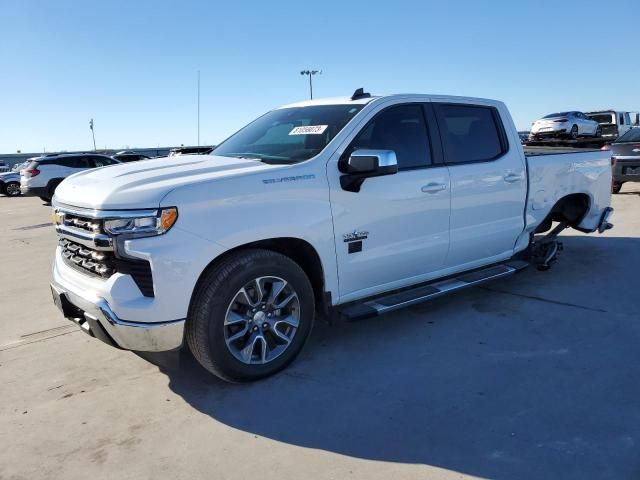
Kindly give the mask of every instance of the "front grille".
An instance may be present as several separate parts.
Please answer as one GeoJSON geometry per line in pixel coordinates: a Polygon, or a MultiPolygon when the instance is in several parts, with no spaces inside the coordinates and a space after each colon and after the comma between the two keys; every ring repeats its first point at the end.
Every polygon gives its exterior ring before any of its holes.
{"type": "Polygon", "coordinates": [[[116,255],[113,238],[105,233],[102,220],[61,211],[62,217],[61,228],[58,229],[59,243],[62,249],[62,256],[66,264],[79,271],[105,279],[109,278],[115,273],[129,274],[145,297],[154,297],[153,280],[150,263],[146,260],[126,258],[116,255]]]}
{"type": "Polygon", "coordinates": [[[109,278],[112,274],[116,272],[115,257],[114,252],[94,250],[81,244],[72,241],[66,238],[60,238],[59,242],[62,249],[62,255],[69,265],[76,268],[95,275],[105,278],[109,278]]]}
{"type": "Polygon", "coordinates": [[[63,219],[63,225],[75,228],[92,233],[103,233],[103,225],[102,220],[83,217],[69,213],[65,213],[63,219]]]}

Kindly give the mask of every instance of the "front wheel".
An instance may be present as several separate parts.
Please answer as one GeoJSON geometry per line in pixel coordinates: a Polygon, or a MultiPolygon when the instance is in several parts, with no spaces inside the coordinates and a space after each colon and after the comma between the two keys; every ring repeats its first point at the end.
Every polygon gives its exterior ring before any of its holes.
{"type": "Polygon", "coordinates": [[[234,382],[250,381],[269,376],[281,370],[294,360],[303,347],[311,331],[314,320],[315,308],[314,294],[310,281],[300,266],[289,258],[281,254],[265,250],[252,249],[234,253],[204,273],[195,291],[186,325],[186,337],[187,343],[194,356],[203,367],[223,379],[234,382]]]}
{"type": "Polygon", "coordinates": [[[4,194],[10,197],[15,197],[20,195],[21,194],[19,182],[9,182],[5,185],[4,190],[4,194]]]}

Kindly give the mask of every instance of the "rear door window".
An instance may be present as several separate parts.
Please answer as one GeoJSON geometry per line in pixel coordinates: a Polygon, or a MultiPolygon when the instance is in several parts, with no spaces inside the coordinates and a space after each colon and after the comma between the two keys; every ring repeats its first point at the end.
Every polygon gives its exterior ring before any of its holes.
{"type": "Polygon", "coordinates": [[[439,104],[434,105],[443,143],[445,162],[451,164],[491,161],[503,155],[509,149],[503,127],[498,112],[494,107],[459,104],[439,104]]]}
{"type": "Polygon", "coordinates": [[[75,157],[71,159],[70,165],[72,168],[85,169],[89,168],[93,168],[93,167],[92,163],[88,157],[75,157]]]}
{"type": "Polygon", "coordinates": [[[109,158],[97,156],[95,156],[90,158],[90,162],[91,166],[89,168],[97,167],[101,167],[114,164],[115,162],[109,158]]]}

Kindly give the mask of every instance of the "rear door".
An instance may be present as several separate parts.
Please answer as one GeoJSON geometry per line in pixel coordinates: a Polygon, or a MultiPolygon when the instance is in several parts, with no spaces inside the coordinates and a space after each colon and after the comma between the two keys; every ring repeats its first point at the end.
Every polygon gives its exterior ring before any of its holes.
{"type": "Polygon", "coordinates": [[[524,211],[526,199],[526,176],[524,155],[516,140],[508,136],[507,132],[516,131],[503,104],[497,106],[468,103],[434,103],[444,151],[444,160],[449,169],[451,188],[450,246],[447,261],[447,267],[463,270],[511,257],[516,240],[524,227],[524,211]]]}
{"type": "Polygon", "coordinates": [[[448,169],[442,164],[439,143],[430,141],[437,132],[433,111],[426,110],[423,102],[380,105],[372,111],[365,124],[348,140],[343,153],[337,152],[328,165],[328,169],[341,302],[417,282],[442,269],[445,263],[449,242],[450,187],[448,169]],[[393,150],[396,154],[399,171],[395,174],[366,179],[358,192],[345,191],[340,185],[339,158],[346,158],[355,149],[393,150]]]}

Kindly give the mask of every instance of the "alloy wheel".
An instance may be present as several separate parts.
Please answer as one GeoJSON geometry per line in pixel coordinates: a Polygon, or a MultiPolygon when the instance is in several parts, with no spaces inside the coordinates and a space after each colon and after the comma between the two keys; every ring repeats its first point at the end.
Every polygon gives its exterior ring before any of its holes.
{"type": "Polygon", "coordinates": [[[8,183],[5,190],[6,195],[11,196],[16,196],[20,195],[20,185],[17,183],[8,183]]]}
{"type": "Polygon", "coordinates": [[[267,364],[283,354],[291,344],[300,324],[300,302],[296,292],[286,280],[273,276],[266,276],[257,278],[245,284],[235,295],[228,306],[224,322],[224,335],[226,346],[235,358],[245,364],[267,364]]]}

